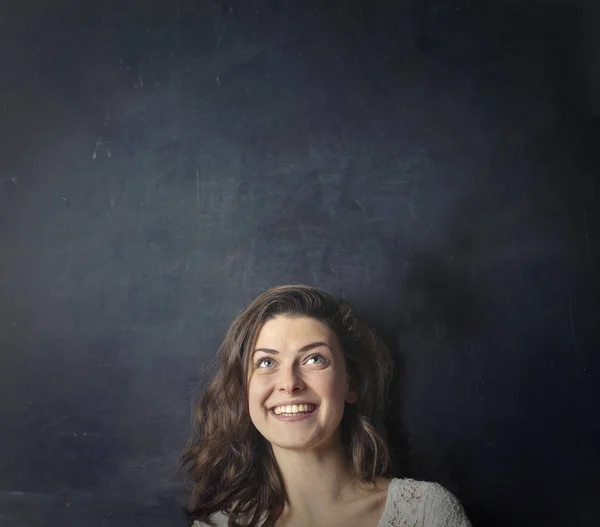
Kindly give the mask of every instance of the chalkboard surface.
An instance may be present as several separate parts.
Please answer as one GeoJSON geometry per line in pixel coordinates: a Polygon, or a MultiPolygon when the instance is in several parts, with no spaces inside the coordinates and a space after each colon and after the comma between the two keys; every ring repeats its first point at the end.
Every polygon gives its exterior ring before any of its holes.
{"type": "Polygon", "coordinates": [[[475,526],[598,526],[597,499],[600,495],[599,302],[600,12],[595,2],[305,1],[132,0],[29,2],[8,0],[0,8],[0,526],[185,526],[180,510],[185,498],[176,462],[188,436],[190,407],[197,387],[228,326],[240,309],[270,285],[298,282],[314,285],[354,302],[386,339],[398,363],[390,419],[399,475],[438,481],[459,496],[475,526]]]}

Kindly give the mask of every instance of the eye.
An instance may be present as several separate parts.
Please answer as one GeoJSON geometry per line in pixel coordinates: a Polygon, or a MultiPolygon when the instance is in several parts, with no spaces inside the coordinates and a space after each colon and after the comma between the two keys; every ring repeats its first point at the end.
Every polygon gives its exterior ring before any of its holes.
{"type": "MultiPolygon", "coordinates": [[[[260,357],[254,364],[255,368],[260,368],[266,362],[264,361],[269,361],[273,362],[273,360],[271,358],[267,357],[260,357]]],[[[268,367],[270,366],[265,366],[268,367]]]]}
{"type": "Polygon", "coordinates": [[[318,359],[321,361],[320,364],[326,364],[327,362],[325,358],[321,355],[319,354],[315,354],[310,357],[309,358],[307,362],[312,360],[314,359],[318,359]]]}

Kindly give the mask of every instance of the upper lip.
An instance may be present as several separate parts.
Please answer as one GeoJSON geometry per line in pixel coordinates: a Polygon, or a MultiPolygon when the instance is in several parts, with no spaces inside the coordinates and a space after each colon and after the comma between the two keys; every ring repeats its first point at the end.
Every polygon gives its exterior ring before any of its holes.
{"type": "Polygon", "coordinates": [[[311,404],[316,406],[316,403],[309,402],[305,401],[295,401],[291,402],[285,402],[270,406],[270,409],[273,409],[277,407],[284,406],[288,406],[304,404],[311,404]]]}

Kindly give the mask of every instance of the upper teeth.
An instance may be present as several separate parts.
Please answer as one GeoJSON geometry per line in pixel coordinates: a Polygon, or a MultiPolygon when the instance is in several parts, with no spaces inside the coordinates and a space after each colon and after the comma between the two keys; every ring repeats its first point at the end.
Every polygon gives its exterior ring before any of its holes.
{"type": "Polygon", "coordinates": [[[288,414],[292,414],[302,412],[309,412],[315,409],[315,404],[301,404],[297,405],[277,406],[273,410],[275,414],[279,415],[283,413],[288,414]]]}

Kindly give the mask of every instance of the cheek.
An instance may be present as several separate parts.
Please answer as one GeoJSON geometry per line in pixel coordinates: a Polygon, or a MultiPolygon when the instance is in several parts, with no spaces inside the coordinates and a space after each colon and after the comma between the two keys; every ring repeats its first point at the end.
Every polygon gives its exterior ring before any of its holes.
{"type": "Polygon", "coordinates": [[[335,391],[338,395],[346,392],[348,388],[347,378],[344,371],[342,370],[337,372],[333,378],[332,377],[331,383],[335,391]]]}
{"type": "Polygon", "coordinates": [[[321,396],[324,396],[330,406],[338,411],[342,411],[345,405],[345,398],[347,391],[347,383],[342,379],[336,376],[331,376],[331,377],[320,379],[318,386],[318,390],[321,396]]]}
{"type": "Polygon", "coordinates": [[[261,382],[260,379],[252,378],[249,384],[248,391],[248,399],[250,408],[250,412],[251,411],[259,406],[262,406],[268,389],[265,382],[261,382]]]}

